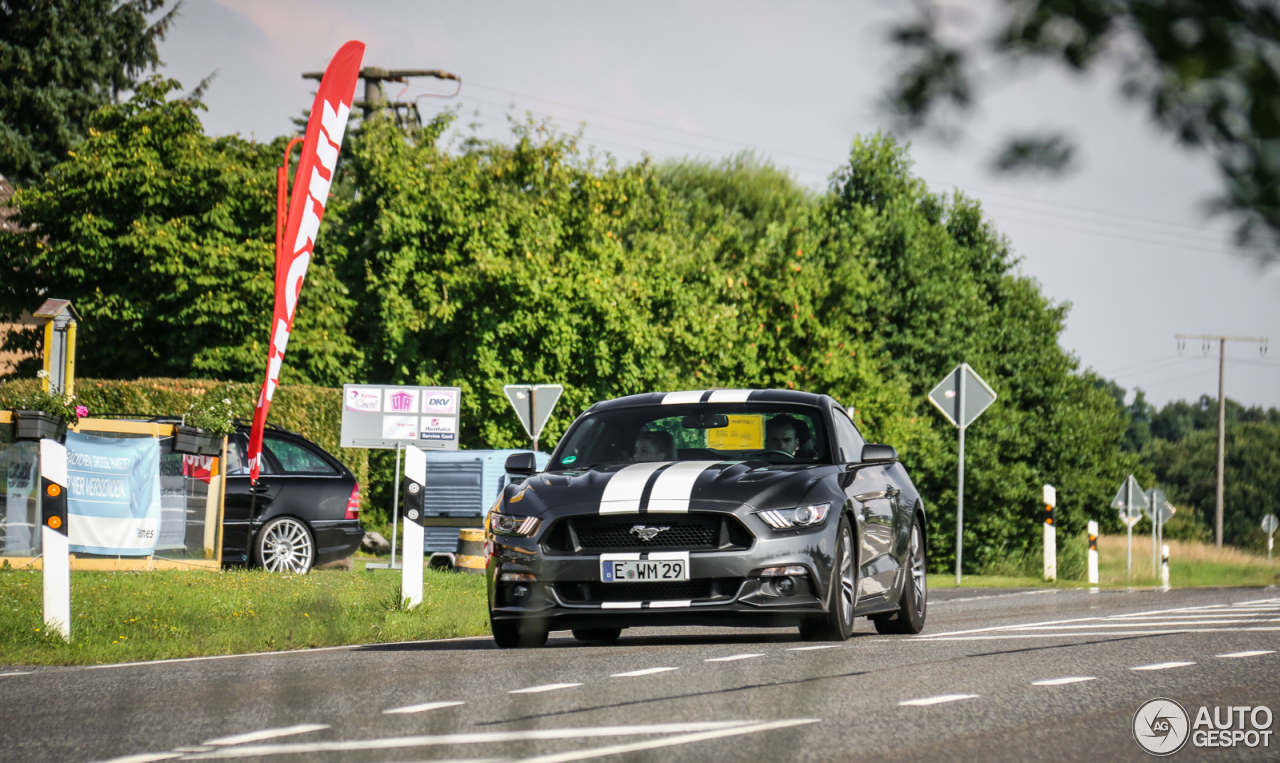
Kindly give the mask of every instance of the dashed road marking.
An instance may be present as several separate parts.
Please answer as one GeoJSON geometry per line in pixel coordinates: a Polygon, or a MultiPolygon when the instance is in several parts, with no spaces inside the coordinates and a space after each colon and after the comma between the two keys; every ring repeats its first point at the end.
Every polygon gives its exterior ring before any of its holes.
{"type": "Polygon", "coordinates": [[[449,707],[458,706],[466,703],[462,701],[438,701],[406,706],[392,709],[384,710],[382,714],[411,714],[449,707]]]}
{"type": "Polygon", "coordinates": [[[703,662],[724,662],[740,660],[764,656],[762,653],[745,653],[734,655],[707,659],[703,662]]]}
{"type": "Polygon", "coordinates": [[[510,691],[509,694],[524,694],[539,693],[577,687],[582,686],[582,683],[556,683],[525,688],[510,691]]]}
{"type": "Polygon", "coordinates": [[[655,667],[614,674],[610,677],[637,677],[678,670],[678,667],[655,667]]]}
{"type": "Polygon", "coordinates": [[[33,671],[28,671],[26,672],[20,672],[0,673],[0,677],[7,676],[12,676],[29,675],[33,673],[33,671]]]}
{"type": "Polygon", "coordinates": [[[693,743],[708,740],[791,727],[819,722],[819,719],[796,719],[761,723],[720,730],[686,734],[654,740],[609,746],[599,748],[556,753],[523,759],[516,763],[564,763],[581,760],[693,743]]]}
{"type": "Polygon", "coordinates": [[[182,757],[184,753],[176,752],[165,752],[163,753],[144,753],[125,756],[99,762],[102,763],[151,763],[155,761],[167,760],[182,757]]]}
{"type": "MultiPolygon", "coordinates": [[[[187,756],[189,760],[212,759],[252,758],[274,755],[285,755],[414,748],[418,747],[595,738],[608,737],[695,733],[771,725],[753,721],[719,721],[639,725],[548,729],[533,729],[517,731],[479,732],[301,743],[288,743],[220,748],[211,752],[187,756]]],[[[812,719],[798,719],[794,721],[781,721],[776,723],[811,723],[812,719]]]]}
{"type": "Polygon", "coordinates": [[[301,734],[331,728],[326,724],[300,724],[292,726],[274,729],[269,729],[218,738],[204,741],[203,745],[223,746],[236,745],[286,736],[301,734]]]}
{"type": "Polygon", "coordinates": [[[817,645],[807,646],[788,648],[787,651],[802,651],[821,650],[835,648],[839,648],[843,645],[837,644],[824,644],[822,645],[817,645]]]}
{"type": "Polygon", "coordinates": [[[1174,661],[1133,667],[1129,668],[1134,671],[1151,671],[1169,669],[1194,665],[1196,664],[1195,662],[1183,661],[1174,661]]]}
{"type": "Polygon", "coordinates": [[[949,694],[930,697],[900,701],[898,706],[926,706],[976,698],[980,695],[962,694],[949,694]]]}
{"type": "Polygon", "coordinates": [[[1274,654],[1276,650],[1254,650],[1252,651],[1245,651],[1232,653],[1228,653],[1216,655],[1219,658],[1240,658],[1258,656],[1269,654],[1274,654]]]}
{"type": "Polygon", "coordinates": [[[1036,681],[1031,682],[1033,686],[1055,686],[1088,681],[1096,680],[1096,677],[1088,676],[1077,676],[1073,677],[1066,677],[1036,681]]]}

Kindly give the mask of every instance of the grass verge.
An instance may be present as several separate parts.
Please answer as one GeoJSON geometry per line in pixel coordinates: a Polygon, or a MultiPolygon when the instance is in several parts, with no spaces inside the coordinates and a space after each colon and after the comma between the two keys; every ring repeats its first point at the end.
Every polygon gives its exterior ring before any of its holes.
{"type": "Polygon", "coordinates": [[[426,570],[423,605],[407,612],[398,603],[400,576],[397,571],[364,572],[359,564],[356,571],[315,571],[304,577],[269,574],[256,569],[219,572],[72,572],[72,642],[47,633],[42,622],[42,577],[39,571],[0,570],[0,665],[85,665],[370,643],[485,635],[489,633],[483,576],[426,570]]]}

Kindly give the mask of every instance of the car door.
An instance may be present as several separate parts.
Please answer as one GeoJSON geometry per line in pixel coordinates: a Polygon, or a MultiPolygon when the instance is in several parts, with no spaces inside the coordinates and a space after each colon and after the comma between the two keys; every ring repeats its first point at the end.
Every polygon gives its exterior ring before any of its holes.
{"type": "Polygon", "coordinates": [[[282,487],[278,465],[270,455],[264,451],[258,483],[251,484],[245,458],[247,439],[243,433],[238,433],[229,439],[224,507],[222,562],[227,563],[246,563],[250,560],[251,542],[254,528],[260,518],[271,512],[282,487]]]}
{"type": "Polygon", "coordinates": [[[860,548],[860,597],[883,595],[891,588],[898,566],[893,554],[894,524],[897,489],[890,483],[888,466],[860,466],[861,450],[865,442],[847,414],[842,409],[834,409],[834,414],[837,444],[848,475],[844,482],[845,492],[853,501],[854,509],[861,520],[862,540],[860,548]]]}

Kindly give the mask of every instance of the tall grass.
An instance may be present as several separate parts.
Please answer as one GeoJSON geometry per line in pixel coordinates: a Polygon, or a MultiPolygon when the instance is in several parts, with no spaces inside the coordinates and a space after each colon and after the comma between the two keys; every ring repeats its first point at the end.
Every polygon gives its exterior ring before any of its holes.
{"type": "Polygon", "coordinates": [[[489,633],[483,577],[426,570],[423,605],[408,612],[399,603],[400,574],[396,572],[316,571],[306,576],[273,575],[256,569],[219,572],[72,572],[72,639],[69,644],[46,632],[42,620],[42,577],[39,571],[0,570],[0,664],[94,664],[356,644],[482,635],[489,633]]]}

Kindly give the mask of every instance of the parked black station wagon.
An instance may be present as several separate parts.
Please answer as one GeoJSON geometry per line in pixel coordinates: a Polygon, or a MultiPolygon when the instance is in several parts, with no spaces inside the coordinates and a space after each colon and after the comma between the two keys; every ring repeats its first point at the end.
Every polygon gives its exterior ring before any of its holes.
{"type": "Polygon", "coordinates": [[[262,465],[258,482],[251,486],[246,461],[249,428],[244,426],[228,439],[227,475],[222,563],[259,565],[270,571],[304,573],[314,566],[350,557],[360,545],[364,533],[359,520],[360,492],[356,477],[335,457],[301,435],[269,425],[265,432],[262,465]]]}
{"type": "Polygon", "coordinates": [[[531,453],[510,456],[506,471],[528,477],[506,487],[487,518],[487,574],[492,632],[501,648],[544,644],[549,630],[569,628],[580,641],[613,641],[625,627],[687,625],[798,626],[804,639],[848,639],[856,616],[870,617],[880,632],[917,633],[923,628],[927,606],[924,504],[892,446],[865,443],[845,409],[829,396],[786,390],[708,390],[641,394],[595,404],[576,420],[557,446],[546,469],[536,473],[531,453]]]}

